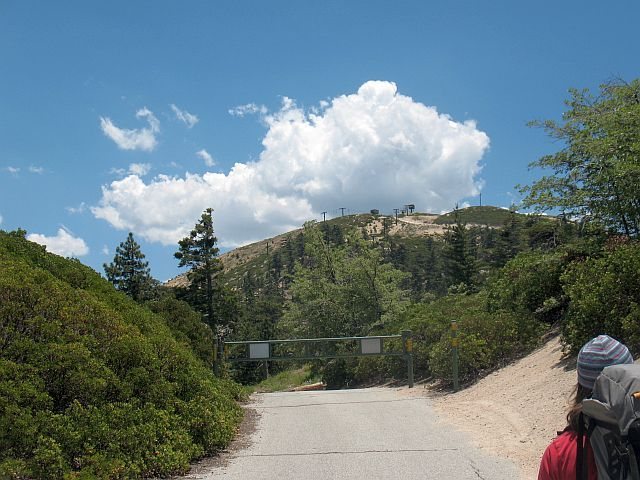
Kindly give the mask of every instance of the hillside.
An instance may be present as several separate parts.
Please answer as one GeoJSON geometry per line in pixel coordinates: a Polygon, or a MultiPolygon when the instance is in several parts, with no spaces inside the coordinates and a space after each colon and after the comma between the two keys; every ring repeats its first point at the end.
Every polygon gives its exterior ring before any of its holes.
{"type": "Polygon", "coordinates": [[[235,401],[242,392],[233,382],[216,379],[205,362],[209,353],[202,350],[200,359],[196,353],[201,342],[212,343],[200,318],[184,304],[169,297],[156,300],[148,309],[116,290],[96,272],[74,260],[47,253],[44,247],[25,240],[23,231],[9,233],[0,231],[0,410],[0,478],[132,478],[167,475],[186,471],[191,460],[225,447],[234,434],[242,413],[235,401]]]}
{"type": "MultiPolygon", "coordinates": [[[[417,213],[398,215],[397,220],[392,216],[365,214],[346,215],[325,221],[329,227],[355,227],[360,229],[372,238],[381,238],[385,236],[385,221],[387,226],[386,236],[397,240],[418,238],[432,236],[442,236],[448,226],[455,222],[455,211],[440,215],[415,212],[417,213]]],[[[303,229],[297,229],[280,235],[231,250],[218,257],[223,261],[225,281],[236,286],[246,272],[264,271],[267,267],[268,253],[272,254],[284,247],[288,239],[295,238],[303,229]]],[[[513,215],[523,219],[528,217],[495,206],[461,208],[457,212],[461,221],[469,225],[499,228],[513,215]]],[[[166,282],[167,287],[186,287],[188,283],[185,272],[166,282]]]]}

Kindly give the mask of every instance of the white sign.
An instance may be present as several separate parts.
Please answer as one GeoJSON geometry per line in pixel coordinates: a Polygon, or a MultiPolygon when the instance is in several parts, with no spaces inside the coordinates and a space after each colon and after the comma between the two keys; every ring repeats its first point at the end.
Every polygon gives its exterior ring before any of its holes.
{"type": "Polygon", "coordinates": [[[361,354],[378,354],[382,353],[382,339],[378,338],[373,338],[369,339],[361,339],[361,354]]]}
{"type": "Polygon", "coordinates": [[[249,358],[254,359],[269,358],[269,342],[261,342],[259,343],[251,343],[249,346],[249,358]]]}

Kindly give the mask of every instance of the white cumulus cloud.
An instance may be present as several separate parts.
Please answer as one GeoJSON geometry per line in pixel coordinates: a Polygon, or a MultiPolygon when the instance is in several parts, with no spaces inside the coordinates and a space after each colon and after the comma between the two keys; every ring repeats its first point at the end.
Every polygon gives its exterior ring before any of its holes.
{"type": "Polygon", "coordinates": [[[0,226],[2,224],[3,220],[3,218],[1,214],[0,216],[0,226]]]}
{"type": "Polygon", "coordinates": [[[116,143],[119,148],[125,150],[134,150],[153,151],[157,144],[156,134],[160,132],[160,123],[153,113],[145,107],[136,112],[136,118],[147,120],[148,126],[140,129],[125,129],[117,127],[108,117],[100,117],[101,128],[104,134],[116,143]]]}
{"type": "Polygon", "coordinates": [[[170,104],[170,107],[178,120],[186,124],[188,128],[192,128],[195,124],[199,122],[199,118],[197,116],[179,108],[174,104],[170,104]]]}
{"type": "Polygon", "coordinates": [[[78,237],[74,237],[69,231],[64,228],[60,228],[55,236],[48,237],[44,235],[35,233],[27,235],[27,240],[46,246],[49,252],[66,257],[78,257],[86,255],[89,253],[89,249],[84,240],[78,237]]]}
{"type": "Polygon", "coordinates": [[[29,167],[29,171],[30,173],[39,174],[43,174],[45,170],[44,169],[43,167],[37,166],[31,166],[29,167]]]}
{"type": "Polygon", "coordinates": [[[203,149],[196,152],[196,155],[203,160],[206,166],[211,167],[215,165],[215,161],[210,153],[208,152],[204,149],[203,149]]]}
{"type": "Polygon", "coordinates": [[[320,217],[320,212],[344,206],[353,212],[365,212],[375,208],[385,211],[413,202],[418,210],[436,212],[450,209],[463,198],[477,195],[481,186],[480,162],[489,145],[489,137],[478,129],[475,121],[456,122],[451,117],[398,92],[394,82],[370,81],[362,85],[356,93],[340,96],[307,111],[297,106],[294,100],[284,97],[280,111],[261,117],[268,129],[262,141],[263,149],[257,161],[235,164],[228,173],[187,174],[183,177],[159,175],[147,183],[135,174],[103,186],[100,204],[92,208],[93,214],[119,229],[132,231],[151,241],[172,244],[187,234],[206,207],[213,207],[217,235],[222,246],[238,246],[300,226],[306,220],[320,217]]]}

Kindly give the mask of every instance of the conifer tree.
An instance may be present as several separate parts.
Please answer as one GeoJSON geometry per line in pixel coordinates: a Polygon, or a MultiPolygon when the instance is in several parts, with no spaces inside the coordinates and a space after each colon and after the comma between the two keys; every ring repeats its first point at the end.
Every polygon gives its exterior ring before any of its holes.
{"type": "Polygon", "coordinates": [[[114,285],[116,289],[125,293],[138,302],[149,298],[150,294],[155,282],[151,276],[145,256],[141,251],[139,244],[135,241],[133,234],[129,232],[127,239],[118,246],[112,263],[103,265],[107,278],[114,285]]]}
{"type": "Polygon", "coordinates": [[[448,231],[445,237],[445,245],[444,254],[446,267],[449,278],[449,284],[455,286],[463,284],[467,287],[472,287],[474,283],[474,278],[477,271],[477,267],[473,242],[470,233],[465,224],[461,222],[456,209],[455,219],[455,223],[448,231]]]}
{"type": "Polygon", "coordinates": [[[187,275],[190,282],[188,302],[205,316],[205,320],[215,332],[220,322],[215,313],[215,291],[219,290],[217,283],[217,275],[222,269],[222,264],[218,256],[219,250],[216,246],[217,240],[214,234],[212,214],[213,208],[207,208],[202,214],[200,220],[188,236],[179,241],[179,251],[173,255],[179,260],[179,267],[191,267],[187,275]]]}

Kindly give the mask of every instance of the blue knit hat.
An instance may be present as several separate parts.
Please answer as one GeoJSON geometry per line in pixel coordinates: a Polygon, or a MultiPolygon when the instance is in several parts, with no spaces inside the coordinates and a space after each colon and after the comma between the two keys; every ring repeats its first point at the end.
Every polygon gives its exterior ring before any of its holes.
{"type": "Polygon", "coordinates": [[[589,389],[593,389],[595,380],[604,368],[611,365],[633,363],[633,358],[627,347],[621,343],[607,335],[601,335],[586,343],[579,352],[577,363],[578,383],[584,387],[589,389]]]}

